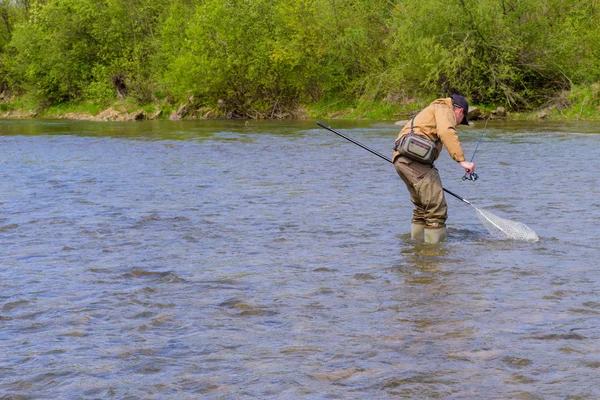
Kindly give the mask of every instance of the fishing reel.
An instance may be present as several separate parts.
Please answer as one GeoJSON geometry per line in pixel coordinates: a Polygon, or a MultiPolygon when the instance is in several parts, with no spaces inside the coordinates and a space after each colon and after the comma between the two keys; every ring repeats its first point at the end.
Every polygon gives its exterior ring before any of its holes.
{"type": "MultiPolygon", "coordinates": [[[[484,129],[480,136],[472,156],[470,162],[472,163],[480,143],[482,139],[489,120],[489,116],[486,120],[485,124],[483,129],[484,129]]],[[[478,178],[478,174],[474,172],[469,173],[467,169],[462,179],[464,181],[468,180],[471,181],[476,181],[478,178]]]]}
{"type": "Polygon", "coordinates": [[[462,178],[463,181],[469,180],[472,181],[476,181],[478,178],[478,174],[474,172],[470,173],[465,173],[465,174],[462,178]]]}

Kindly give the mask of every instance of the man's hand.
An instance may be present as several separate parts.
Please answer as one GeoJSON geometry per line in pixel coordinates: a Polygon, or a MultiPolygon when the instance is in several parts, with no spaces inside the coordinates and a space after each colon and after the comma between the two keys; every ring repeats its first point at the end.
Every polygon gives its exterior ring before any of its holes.
{"type": "Polygon", "coordinates": [[[473,162],[463,161],[461,163],[460,161],[460,166],[465,169],[468,174],[473,173],[475,170],[475,165],[473,162]]]}

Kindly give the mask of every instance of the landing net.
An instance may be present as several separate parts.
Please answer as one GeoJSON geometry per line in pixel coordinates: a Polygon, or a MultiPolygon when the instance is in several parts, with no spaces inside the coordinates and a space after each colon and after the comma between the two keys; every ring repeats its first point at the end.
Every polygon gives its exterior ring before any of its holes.
{"type": "Polygon", "coordinates": [[[535,242],[539,241],[539,238],[535,232],[525,224],[504,219],[497,216],[490,212],[473,206],[476,209],[478,218],[492,236],[498,239],[507,239],[519,241],[526,241],[535,242]]]}

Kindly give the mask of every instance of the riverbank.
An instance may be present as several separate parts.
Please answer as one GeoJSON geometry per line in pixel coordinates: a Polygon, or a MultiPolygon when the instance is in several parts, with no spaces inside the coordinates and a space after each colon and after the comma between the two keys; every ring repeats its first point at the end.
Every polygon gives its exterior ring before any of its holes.
{"type": "MultiPolygon", "coordinates": [[[[173,120],[198,119],[239,119],[220,104],[213,107],[198,106],[192,96],[185,102],[175,104],[158,100],[149,104],[141,105],[131,100],[123,100],[107,105],[86,101],[45,106],[26,97],[0,98],[0,119],[58,119],[100,121],[173,120]]],[[[315,103],[299,106],[294,110],[285,113],[257,114],[253,119],[288,119],[361,120],[400,121],[405,120],[431,102],[432,98],[404,98],[378,101],[327,99],[315,103]]],[[[502,106],[486,104],[472,104],[469,116],[471,120],[484,119],[579,121],[593,121],[600,120],[600,84],[573,88],[575,89],[560,94],[548,101],[544,107],[525,110],[506,110],[502,106]]]]}

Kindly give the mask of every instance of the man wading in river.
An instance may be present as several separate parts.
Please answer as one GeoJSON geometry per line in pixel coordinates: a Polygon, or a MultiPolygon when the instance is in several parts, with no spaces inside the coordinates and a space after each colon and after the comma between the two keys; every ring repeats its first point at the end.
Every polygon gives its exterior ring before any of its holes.
{"type": "Polygon", "coordinates": [[[443,145],[454,160],[469,173],[474,172],[475,164],[465,160],[463,152],[456,130],[458,124],[468,125],[467,115],[468,111],[468,102],[463,96],[453,95],[448,98],[437,99],[420,112],[407,123],[399,134],[394,146],[393,162],[397,172],[405,183],[410,194],[410,198],[415,207],[413,214],[411,229],[411,237],[416,239],[423,240],[427,243],[437,243],[446,240],[446,232],[447,206],[440,177],[437,169],[433,163],[438,157],[443,145]]]}

